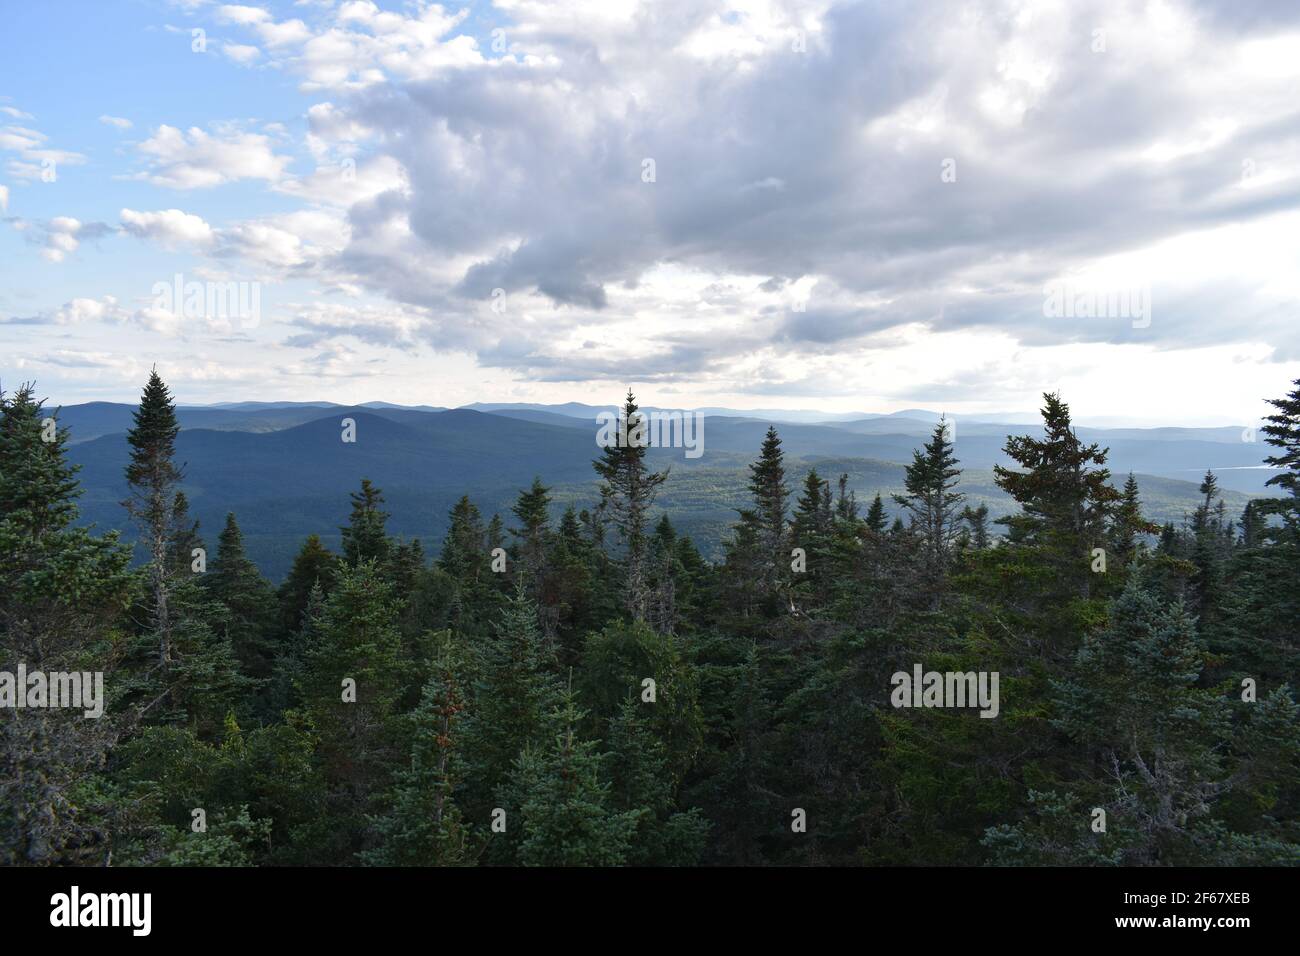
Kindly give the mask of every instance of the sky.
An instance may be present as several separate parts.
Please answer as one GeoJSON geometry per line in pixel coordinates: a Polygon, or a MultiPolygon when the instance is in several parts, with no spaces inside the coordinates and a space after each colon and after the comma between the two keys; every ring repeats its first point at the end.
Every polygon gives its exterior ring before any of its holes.
{"type": "Polygon", "coordinates": [[[1035,410],[1044,391],[1060,391],[1081,422],[1151,424],[1253,424],[1300,374],[1300,5],[1259,0],[882,2],[658,0],[501,0],[460,5],[302,0],[252,6],[189,0],[0,0],[0,387],[32,381],[53,404],[135,400],[154,365],[182,403],[277,399],[453,405],[475,402],[611,402],[632,386],[646,405],[885,412],[917,406],[956,414],[1035,410]]]}

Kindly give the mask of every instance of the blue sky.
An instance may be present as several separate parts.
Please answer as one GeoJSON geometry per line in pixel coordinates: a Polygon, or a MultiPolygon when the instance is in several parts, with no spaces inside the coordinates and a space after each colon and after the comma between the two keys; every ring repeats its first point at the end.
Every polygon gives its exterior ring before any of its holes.
{"type": "Polygon", "coordinates": [[[1300,374],[1300,104],[1300,13],[1280,4],[1105,0],[896,4],[818,0],[500,0],[463,6],[328,0],[236,5],[197,0],[2,4],[0,12],[0,385],[33,379],[53,401],[132,400],[155,363],[184,402],[277,399],[427,403],[590,400],[634,386],[649,404],[885,411],[920,406],[957,413],[1034,409],[1041,391],[1060,388],[1083,421],[1250,423],[1300,374]],[[198,295],[196,308],[160,302],[157,289],[179,273],[198,295]],[[224,290],[256,288],[257,316],[222,307],[224,290]]]}

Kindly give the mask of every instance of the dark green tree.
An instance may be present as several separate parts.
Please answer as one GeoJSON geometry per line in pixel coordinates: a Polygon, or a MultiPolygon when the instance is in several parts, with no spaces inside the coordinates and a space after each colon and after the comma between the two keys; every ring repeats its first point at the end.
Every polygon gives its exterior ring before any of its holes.
{"type": "Polygon", "coordinates": [[[617,436],[605,445],[599,458],[592,462],[600,481],[601,501],[625,548],[623,590],[625,609],[637,620],[645,620],[649,600],[646,561],[648,542],[649,510],[669,472],[651,472],[645,461],[648,444],[647,421],[637,405],[630,389],[617,424],[617,436]]]}
{"type": "Polygon", "coordinates": [[[624,864],[640,819],[649,813],[649,809],[616,810],[603,769],[604,759],[595,741],[581,739],[577,731],[584,718],[571,692],[564,695],[547,716],[541,743],[527,746],[519,755],[510,780],[511,803],[517,807],[522,831],[516,861],[524,866],[615,866],[624,864]]]}
{"type": "Polygon", "coordinates": [[[233,513],[227,513],[225,526],[218,540],[218,550],[202,582],[217,611],[210,622],[214,631],[229,641],[245,673],[257,680],[268,679],[278,650],[273,634],[277,609],[274,592],[245,551],[241,532],[233,513]]]}
{"type": "Polygon", "coordinates": [[[1064,590],[1071,590],[1085,599],[1092,591],[1092,549],[1103,546],[1107,526],[1121,494],[1109,485],[1110,472],[1105,467],[1107,449],[1081,443],[1072,426],[1069,409],[1056,393],[1045,393],[1043,411],[1044,435],[1041,439],[1030,436],[1009,437],[1003,451],[1019,466],[1016,470],[997,465],[994,469],[996,483],[1020,504],[1023,513],[999,520],[1009,527],[1009,540],[1014,544],[1033,544],[1041,549],[1039,556],[1057,577],[1064,590]]]}
{"type": "Polygon", "coordinates": [[[149,575],[154,630],[159,642],[159,661],[164,669],[170,666],[172,658],[172,621],[169,609],[169,595],[175,562],[168,548],[177,536],[176,496],[184,471],[174,463],[176,437],[180,430],[172,397],[155,369],[151,373],[139,405],[133,414],[133,425],[126,437],[132,453],[125,473],[131,495],[122,503],[139,528],[140,540],[149,554],[149,575]]]}
{"type": "Polygon", "coordinates": [[[341,528],[344,561],[350,566],[355,568],[363,561],[370,560],[376,562],[381,568],[386,567],[392,546],[386,532],[386,524],[389,514],[381,508],[385,501],[382,492],[365,477],[358,492],[351,493],[352,509],[348,525],[341,528]]]}
{"type": "Polygon", "coordinates": [[[103,715],[89,720],[81,709],[7,707],[0,723],[0,865],[106,864],[113,833],[125,810],[95,778],[109,756],[123,727],[114,692],[126,615],[139,581],[128,569],[131,552],[112,534],[99,538],[78,525],[76,468],[66,461],[67,434],[33,397],[34,386],[23,384],[11,398],[0,391],[0,671],[13,675],[21,661],[30,671],[103,672],[103,715]]]}
{"type": "Polygon", "coordinates": [[[964,495],[953,490],[957,486],[961,472],[958,468],[946,421],[940,421],[922,451],[913,451],[913,462],[906,467],[904,482],[906,494],[893,496],[895,502],[910,514],[913,526],[926,555],[926,565],[931,584],[937,586],[946,572],[951,548],[961,529],[959,519],[964,495]]]}

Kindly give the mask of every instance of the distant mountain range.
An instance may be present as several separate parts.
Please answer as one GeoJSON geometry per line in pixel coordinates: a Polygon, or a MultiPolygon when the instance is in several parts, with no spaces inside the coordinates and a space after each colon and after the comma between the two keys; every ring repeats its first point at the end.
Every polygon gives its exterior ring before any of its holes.
{"type": "MultiPolygon", "coordinates": [[[[553,488],[557,509],[571,502],[582,508],[595,501],[596,414],[616,406],[482,403],[454,409],[373,402],[351,407],[323,402],[240,402],[179,407],[178,459],[185,464],[185,490],[211,547],[228,511],[236,512],[253,558],[274,581],[285,573],[303,537],[314,532],[335,548],[349,509],[348,494],[367,476],[384,490],[393,534],[422,539],[428,551],[436,551],[445,532],[447,511],[462,494],[469,494],[486,514],[507,513],[518,491],[537,476],[553,488]],[[357,442],[341,441],[341,420],[356,421],[357,442]]],[[[919,409],[885,415],[858,413],[844,415],[704,408],[704,455],[688,460],[680,449],[651,449],[653,466],[673,469],[659,501],[679,527],[714,557],[746,494],[747,470],[770,423],[780,431],[793,487],[812,466],[831,481],[844,472],[864,506],[874,494],[902,490],[903,465],[931,432],[940,414],[919,409]],[[807,421],[779,417],[798,414],[807,421]]],[[[1110,466],[1118,484],[1130,470],[1137,474],[1150,518],[1179,521],[1196,506],[1198,484],[1207,467],[1216,470],[1230,511],[1235,514],[1275,471],[1260,466],[1268,446],[1244,440],[1241,428],[1080,429],[1080,437],[1110,447],[1110,466]]],[[[82,515],[104,528],[124,528],[126,441],[133,405],[96,402],[59,408],[56,415],[72,434],[71,458],[82,467],[82,515]]],[[[1008,434],[1035,433],[1038,425],[956,416],[956,453],[965,470],[961,490],[999,516],[1013,509],[1011,502],[992,482],[992,467],[1008,463],[1001,450],[1008,434]]]]}

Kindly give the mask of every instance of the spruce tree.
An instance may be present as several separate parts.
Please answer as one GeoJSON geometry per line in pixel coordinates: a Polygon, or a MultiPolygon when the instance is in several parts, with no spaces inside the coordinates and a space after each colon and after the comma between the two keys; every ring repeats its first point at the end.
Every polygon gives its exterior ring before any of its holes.
{"type": "Polygon", "coordinates": [[[1211,627],[1219,615],[1227,568],[1233,541],[1233,531],[1227,519],[1225,505],[1219,494],[1217,479],[1211,470],[1207,472],[1199,488],[1203,498],[1192,518],[1191,529],[1193,537],[1191,559],[1197,570],[1192,580],[1195,599],[1194,606],[1200,617],[1203,630],[1211,627]]]}
{"type": "Polygon", "coordinates": [[[995,465],[995,482],[1019,503],[1024,513],[999,520],[1009,527],[1009,540],[1015,544],[1031,544],[1042,548],[1041,556],[1064,587],[1086,599],[1092,586],[1092,549],[1103,545],[1108,522],[1121,494],[1109,485],[1110,472],[1105,466],[1107,451],[1096,444],[1083,445],[1071,425],[1069,408],[1057,394],[1046,393],[1043,402],[1044,435],[1041,439],[1030,436],[1009,437],[1003,450],[1019,467],[1019,471],[995,465]]]}
{"type": "Polygon", "coordinates": [[[870,505],[865,521],[868,529],[877,534],[883,534],[887,527],[887,520],[881,496],[878,492],[870,505]]]}
{"type": "Polygon", "coordinates": [[[409,765],[396,773],[386,812],[373,819],[380,845],[360,855],[364,863],[387,866],[471,866],[475,858],[469,828],[453,798],[461,779],[460,763],[461,729],[468,704],[467,662],[463,651],[449,640],[440,647],[431,675],[422,692],[420,702],[406,722],[405,734],[410,741],[409,765]]]}
{"type": "Polygon", "coordinates": [[[471,820],[485,821],[499,788],[503,785],[522,747],[540,739],[545,719],[559,699],[560,685],[553,669],[554,658],[543,642],[537,622],[535,605],[518,589],[508,601],[493,634],[478,649],[471,709],[464,728],[467,788],[471,797],[465,808],[471,820]]]}
{"type": "Polygon", "coordinates": [[[194,573],[195,550],[200,549],[206,552],[206,547],[199,531],[200,524],[198,520],[190,518],[188,500],[183,491],[177,491],[173,499],[173,532],[167,550],[171,558],[171,577],[184,579],[194,573]]]}
{"type": "Polygon", "coordinates": [[[570,505],[562,516],[551,558],[553,573],[547,578],[545,604],[553,613],[560,663],[566,666],[577,662],[584,632],[596,624],[592,591],[595,574],[596,551],[586,537],[575,509],[570,505]]]}
{"type": "Polygon", "coordinates": [[[676,547],[678,537],[666,513],[660,519],[651,538],[648,554],[647,607],[647,622],[655,629],[665,633],[672,633],[676,630],[679,617],[677,603],[678,578],[681,574],[676,547]]]}
{"type": "Polygon", "coordinates": [[[910,514],[926,556],[926,565],[932,585],[937,585],[946,571],[950,549],[960,531],[959,516],[964,495],[954,491],[961,473],[954,455],[947,422],[940,421],[922,451],[913,451],[913,461],[905,469],[905,495],[893,495],[894,501],[910,514]]]}
{"type": "Polygon", "coordinates": [[[1195,860],[1198,831],[1209,824],[1213,801],[1231,787],[1222,757],[1230,732],[1229,701],[1217,691],[1197,686],[1205,662],[1205,652],[1197,637],[1193,618],[1185,607],[1164,601],[1139,573],[1130,577],[1123,592],[1113,603],[1108,626],[1089,635],[1079,651],[1073,675],[1055,684],[1056,725],[1099,759],[1093,771],[1106,786],[1102,801],[1110,820],[1109,840],[1124,846],[1124,862],[1133,866],[1195,860]]]}
{"type": "MultiPolygon", "coordinates": [[[[822,605],[826,598],[829,568],[832,526],[831,490],[813,467],[805,478],[802,494],[798,500],[790,528],[788,543],[804,550],[805,570],[789,576],[798,592],[804,610],[822,605]]],[[[785,567],[791,567],[790,550],[784,557],[785,567]]],[[[790,607],[796,607],[793,595],[790,607]]]]}
{"type": "Polygon", "coordinates": [[[442,545],[438,565],[462,585],[480,581],[489,571],[490,561],[485,530],[479,510],[467,496],[462,496],[450,512],[448,530],[442,545]]]}
{"type": "Polygon", "coordinates": [[[382,568],[386,568],[390,553],[391,543],[386,533],[386,524],[389,514],[381,508],[384,503],[383,492],[367,478],[362,480],[359,492],[351,493],[352,509],[348,525],[341,528],[342,536],[343,557],[348,565],[355,568],[363,561],[372,560],[382,568]]]}
{"type": "Polygon", "coordinates": [[[640,820],[650,812],[644,808],[617,810],[610,793],[611,786],[604,774],[604,759],[595,741],[583,740],[577,731],[584,718],[571,691],[547,715],[541,743],[526,747],[520,754],[510,777],[510,801],[517,809],[522,832],[517,851],[517,862],[525,866],[616,866],[624,864],[640,820]]]}
{"type": "Polygon", "coordinates": [[[625,607],[635,620],[645,620],[648,600],[646,557],[648,542],[649,511],[662,484],[667,480],[668,471],[651,472],[645,462],[648,443],[646,419],[638,408],[633,393],[629,389],[618,425],[618,439],[604,447],[600,458],[593,461],[593,467],[600,479],[601,504],[608,512],[625,548],[623,594],[625,607]]]}
{"type": "Polygon", "coordinates": [[[636,830],[629,841],[626,863],[635,866],[696,866],[704,852],[709,825],[698,808],[683,812],[678,810],[674,782],[664,742],[653,731],[650,720],[642,713],[643,705],[630,695],[623,701],[617,714],[609,722],[607,763],[611,786],[611,804],[617,811],[639,811],[636,830]]]}
{"type": "Polygon", "coordinates": [[[548,490],[536,476],[530,488],[521,492],[511,510],[519,522],[520,527],[508,529],[516,540],[514,554],[529,585],[530,591],[535,597],[540,593],[541,583],[545,568],[549,528],[549,509],[551,500],[548,490]]]}
{"type": "Polygon", "coordinates": [[[1300,498],[1300,379],[1297,379],[1291,392],[1284,398],[1267,400],[1277,411],[1266,418],[1267,424],[1262,429],[1267,443],[1278,449],[1278,453],[1266,458],[1264,463],[1284,471],[1266,481],[1266,486],[1277,486],[1295,498],[1300,498]]]}
{"type": "Polygon", "coordinates": [[[988,520],[989,510],[987,504],[981,504],[978,508],[964,507],[960,517],[965,523],[970,539],[970,547],[978,551],[986,550],[990,545],[990,535],[988,527],[988,520]]]}
{"type": "Polygon", "coordinates": [[[212,621],[213,629],[230,642],[246,674],[258,680],[269,679],[277,648],[272,635],[277,608],[274,593],[244,549],[242,534],[233,512],[227,514],[226,523],[218,539],[218,550],[203,581],[208,594],[217,606],[218,612],[212,621]]]}
{"type": "Polygon", "coordinates": [[[318,639],[306,645],[299,689],[304,708],[320,741],[318,752],[328,789],[326,815],[338,855],[374,848],[368,822],[387,790],[400,748],[397,715],[401,694],[407,683],[398,623],[403,605],[373,560],[365,559],[354,567],[341,565],[326,603],[318,639]]]}
{"type": "Polygon", "coordinates": [[[292,567],[278,590],[279,616],[281,632],[288,634],[299,629],[313,588],[319,586],[323,594],[328,593],[338,558],[324,546],[318,534],[310,534],[295,557],[292,567]]]}
{"type": "Polygon", "coordinates": [[[122,503],[138,526],[141,540],[150,556],[149,575],[154,627],[159,643],[159,662],[165,670],[172,660],[172,621],[168,603],[174,562],[168,548],[176,533],[176,494],[184,471],[174,463],[176,437],[180,431],[172,396],[155,369],[151,373],[127,436],[132,455],[125,473],[131,495],[122,503]]]}
{"type": "Polygon", "coordinates": [[[1142,513],[1138,484],[1134,475],[1130,473],[1127,478],[1120,498],[1111,517],[1108,548],[1123,566],[1128,566],[1144,547],[1144,537],[1158,533],[1159,528],[1145,519],[1142,513]]]}
{"type": "MultiPolygon", "coordinates": [[[[756,557],[760,592],[765,597],[777,592],[786,577],[784,570],[789,567],[788,531],[786,526],[789,492],[785,482],[784,457],[779,436],[774,426],[769,426],[760,450],[758,459],[750,465],[749,487],[756,527],[758,553],[756,557]]],[[[817,486],[814,508],[820,510],[820,486],[817,486]]]]}
{"type": "Polygon", "coordinates": [[[104,713],[97,719],[86,719],[81,709],[7,707],[0,722],[0,865],[106,865],[115,822],[126,811],[95,778],[111,755],[122,726],[115,694],[125,618],[139,581],[129,569],[130,549],[119,543],[115,534],[97,537],[78,525],[76,468],[66,463],[67,429],[47,429],[42,403],[34,399],[34,386],[23,384],[11,398],[0,391],[0,671],[13,675],[21,661],[31,671],[104,671],[104,713]]]}
{"type": "Polygon", "coordinates": [[[1245,549],[1252,549],[1260,547],[1264,543],[1267,526],[1266,519],[1256,506],[1254,500],[1248,500],[1243,508],[1242,516],[1239,523],[1241,531],[1239,542],[1240,546],[1245,549]]]}
{"type": "Polygon", "coordinates": [[[840,520],[851,521],[858,519],[858,507],[855,492],[848,488],[848,473],[842,473],[838,480],[838,492],[835,504],[836,517],[840,520]]]}

